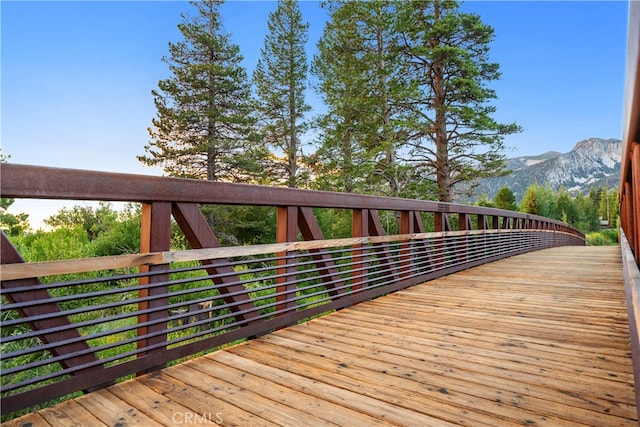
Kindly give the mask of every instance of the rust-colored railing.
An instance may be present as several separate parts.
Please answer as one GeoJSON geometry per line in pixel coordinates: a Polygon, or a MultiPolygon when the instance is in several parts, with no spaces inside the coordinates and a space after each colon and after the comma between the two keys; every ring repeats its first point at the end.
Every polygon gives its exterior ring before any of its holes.
{"type": "Polygon", "coordinates": [[[637,267],[640,263],[640,1],[630,1],[629,14],[627,59],[623,129],[623,138],[621,168],[620,193],[621,246],[626,286],[631,348],[632,352],[636,387],[636,402],[640,418],[640,394],[637,389],[640,382],[640,271],[637,267]]]}
{"type": "Polygon", "coordinates": [[[88,391],[114,383],[124,377],[145,372],[240,339],[249,338],[443,275],[513,255],[552,246],[584,244],[584,236],[574,228],[558,221],[516,212],[454,204],[258,186],[5,164],[1,168],[2,197],[142,202],[140,253],[112,257],[32,263],[25,263],[8,239],[2,234],[2,315],[4,331],[2,341],[2,412],[7,413],[80,391],[88,391]],[[270,206],[278,212],[274,244],[222,248],[200,209],[202,205],[235,205],[270,206]],[[315,216],[318,209],[350,210],[352,233],[337,239],[326,240],[315,216]],[[193,250],[171,251],[171,222],[179,226],[193,250]],[[377,212],[384,211],[394,219],[395,234],[388,235],[377,212]]]}
{"type": "Polygon", "coordinates": [[[640,263],[640,5],[636,2],[630,2],[626,83],[626,89],[624,111],[620,193],[621,226],[635,257],[636,263],[640,263]]]}

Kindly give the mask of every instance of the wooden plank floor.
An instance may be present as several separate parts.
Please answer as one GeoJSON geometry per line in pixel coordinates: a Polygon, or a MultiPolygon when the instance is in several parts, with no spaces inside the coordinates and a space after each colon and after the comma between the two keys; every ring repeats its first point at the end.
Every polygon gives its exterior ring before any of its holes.
{"type": "Polygon", "coordinates": [[[623,280],[619,247],[571,247],[546,250],[507,259],[452,275],[371,301],[186,363],[105,389],[10,422],[5,425],[58,426],[73,425],[146,426],[169,425],[316,426],[325,425],[352,426],[387,425],[431,426],[516,426],[614,426],[637,425],[623,280]]]}

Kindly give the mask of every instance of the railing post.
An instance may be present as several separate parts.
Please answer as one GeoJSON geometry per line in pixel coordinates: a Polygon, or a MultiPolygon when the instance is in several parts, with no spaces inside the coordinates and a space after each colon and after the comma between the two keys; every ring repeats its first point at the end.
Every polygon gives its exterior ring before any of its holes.
{"type": "MultiPolygon", "coordinates": [[[[466,213],[458,213],[458,227],[459,231],[467,231],[472,230],[472,225],[470,219],[470,215],[466,213]]],[[[460,258],[466,263],[468,260],[468,252],[469,240],[468,236],[463,236],[465,237],[461,237],[460,248],[460,258]]]]}
{"type": "MultiPolygon", "coordinates": [[[[169,287],[165,285],[151,288],[139,289],[139,298],[165,295],[162,297],[138,303],[139,311],[157,309],[148,313],[138,314],[138,323],[159,321],[151,325],[139,327],[137,331],[139,337],[149,334],[156,334],[147,338],[142,338],[137,341],[137,347],[140,351],[148,346],[156,345],[167,341],[167,334],[168,318],[167,311],[169,287]]],[[[168,251],[170,247],[171,229],[171,203],[161,202],[156,202],[149,204],[142,204],[142,210],[140,244],[140,253],[168,251]]],[[[139,285],[145,285],[168,281],[169,274],[160,274],[151,276],[146,276],[139,279],[139,285]]],[[[168,270],[168,264],[160,265],[144,265],[139,268],[141,272],[150,272],[168,270]]],[[[160,347],[150,352],[162,352],[164,347],[160,347]]],[[[142,352],[140,357],[148,352],[142,352]]]]}
{"type": "Polygon", "coordinates": [[[491,228],[495,230],[499,230],[500,228],[500,217],[497,215],[493,215],[492,218],[492,226],[491,228]]]}
{"type": "MultiPolygon", "coordinates": [[[[434,239],[435,259],[435,263],[441,262],[441,266],[445,266],[447,264],[447,260],[446,239],[443,237],[437,237],[434,239]]],[[[442,211],[434,212],[434,231],[443,233],[451,230],[448,214],[442,211]]]]}
{"type": "Polygon", "coordinates": [[[485,231],[485,233],[474,237],[473,241],[478,243],[482,242],[483,251],[482,252],[482,256],[483,258],[487,256],[487,240],[488,234],[487,236],[486,230],[490,229],[487,215],[483,214],[477,214],[477,229],[480,230],[485,231]]]}
{"type": "MultiPolygon", "coordinates": [[[[296,252],[281,252],[277,254],[277,260],[276,281],[277,285],[276,290],[277,295],[276,298],[276,311],[277,315],[283,315],[286,308],[296,307],[295,293],[296,287],[289,283],[296,280],[295,274],[296,270],[295,261],[292,263],[287,256],[296,252]]],[[[298,207],[295,206],[277,207],[277,218],[276,241],[279,243],[293,242],[297,241],[298,207]]]]}
{"type": "MultiPolygon", "coordinates": [[[[361,244],[353,245],[353,255],[352,290],[357,290],[363,288],[363,274],[368,264],[365,260],[363,248],[365,245],[361,244]]],[[[353,209],[352,214],[352,237],[366,237],[369,235],[368,228],[368,209],[353,209]]]]}
{"type": "MultiPolygon", "coordinates": [[[[401,243],[400,260],[400,277],[403,278],[410,277],[413,263],[411,239],[401,243]]],[[[401,235],[414,234],[414,216],[419,213],[411,211],[400,211],[400,222],[399,227],[401,235]]]]}
{"type": "Polygon", "coordinates": [[[625,182],[623,188],[623,195],[625,203],[621,203],[621,215],[624,216],[623,227],[630,247],[635,251],[635,229],[636,225],[633,221],[634,202],[633,195],[632,186],[630,182],[625,182]]]}
{"type": "Polygon", "coordinates": [[[477,229],[480,230],[485,230],[489,228],[487,218],[488,217],[484,214],[478,214],[477,217],[477,229]]]}

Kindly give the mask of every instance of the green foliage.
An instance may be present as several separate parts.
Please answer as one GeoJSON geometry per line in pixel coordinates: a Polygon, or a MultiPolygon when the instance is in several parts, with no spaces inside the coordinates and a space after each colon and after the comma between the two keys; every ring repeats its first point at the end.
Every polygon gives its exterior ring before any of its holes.
{"type": "Polygon", "coordinates": [[[27,262],[35,262],[66,259],[82,258],[93,255],[93,248],[89,238],[85,230],[79,226],[68,228],[61,228],[50,231],[39,231],[21,236],[12,239],[12,242],[16,249],[27,262]]]}
{"type": "Polygon", "coordinates": [[[254,108],[251,100],[249,84],[245,69],[240,65],[242,58],[238,46],[232,43],[229,35],[224,33],[219,11],[221,0],[192,1],[195,11],[195,17],[184,16],[178,27],[183,37],[182,41],[169,44],[170,58],[162,58],[169,66],[172,76],[158,83],[158,90],[152,91],[157,114],[149,131],[152,140],[145,148],[148,155],[137,157],[142,163],[152,166],[162,166],[167,174],[173,176],[231,181],[250,181],[261,172],[256,160],[265,156],[264,151],[256,143],[254,108]]]}
{"type": "Polygon", "coordinates": [[[117,220],[111,223],[109,228],[106,229],[93,240],[94,252],[96,256],[108,256],[139,252],[140,244],[140,223],[141,219],[140,206],[128,205],[128,207],[117,215],[117,220]]]}
{"type": "Polygon", "coordinates": [[[619,202],[619,193],[617,189],[610,190],[608,186],[604,188],[600,188],[599,196],[598,213],[599,217],[608,222],[610,228],[617,228],[616,220],[620,209],[619,202]]]}
{"type": "Polygon", "coordinates": [[[349,238],[352,234],[352,214],[350,210],[344,209],[315,209],[314,214],[325,239],[349,238]]]}
{"type": "Polygon", "coordinates": [[[513,192],[507,187],[502,187],[497,193],[494,199],[494,203],[495,207],[500,209],[516,211],[517,209],[516,198],[513,192]]]}
{"type": "Polygon", "coordinates": [[[590,197],[585,197],[581,194],[577,194],[575,201],[578,214],[577,217],[576,227],[585,232],[595,231],[600,229],[600,220],[598,214],[597,203],[590,197]]]}
{"type": "Polygon", "coordinates": [[[544,187],[538,184],[531,184],[525,193],[521,202],[520,209],[523,212],[542,216],[554,219],[560,219],[557,214],[555,193],[552,188],[548,186],[544,187]]]}
{"type": "Polygon", "coordinates": [[[232,245],[248,245],[275,242],[276,209],[272,207],[256,206],[234,206],[217,205],[213,206],[203,206],[202,211],[220,242],[223,246],[232,245]]]}
{"type": "MultiPolygon", "coordinates": [[[[129,205],[121,212],[113,210],[109,204],[101,204],[98,209],[76,206],[72,208],[64,208],[44,222],[55,228],[49,231],[41,230],[16,236],[9,236],[13,245],[25,261],[32,262],[86,258],[97,256],[108,256],[139,252],[140,243],[140,211],[138,206],[129,205]]],[[[93,272],[59,277],[50,277],[41,279],[47,282],[58,280],[68,280],[91,277],[95,277],[93,272]]],[[[98,285],[93,289],[86,290],[100,290],[102,285],[98,285]]],[[[67,288],[71,292],[81,292],[72,288],[67,288]]],[[[121,284],[110,284],[116,286],[121,284]]]]}
{"type": "Polygon", "coordinates": [[[494,201],[490,200],[487,195],[488,194],[484,193],[479,196],[475,203],[476,206],[489,207],[493,208],[496,207],[494,201]]]}
{"type": "Polygon", "coordinates": [[[63,207],[58,213],[44,220],[44,223],[54,228],[64,228],[81,227],[86,233],[90,240],[94,240],[99,235],[110,229],[117,220],[117,212],[113,210],[108,203],[100,202],[98,209],[94,210],[92,206],[74,206],[70,208],[63,207]]]}
{"type": "Polygon", "coordinates": [[[396,169],[398,144],[403,135],[394,131],[394,123],[400,121],[399,100],[404,89],[402,85],[392,83],[398,72],[396,36],[391,26],[392,5],[379,2],[337,2],[328,4],[330,16],[318,45],[318,53],[312,64],[312,71],[319,81],[317,87],[327,107],[327,112],[316,123],[320,136],[320,145],[314,162],[319,188],[350,192],[397,195],[401,187],[396,169]]]}
{"type": "Polygon", "coordinates": [[[115,211],[110,204],[101,202],[95,211],[91,206],[75,206],[71,208],[63,208],[56,214],[44,220],[47,225],[57,229],[67,229],[78,228],[83,230],[91,244],[91,251],[85,256],[107,256],[138,252],[140,245],[140,206],[131,204],[126,206],[122,212],[115,211]]]}
{"type": "Polygon", "coordinates": [[[609,230],[596,231],[586,234],[586,241],[587,245],[598,246],[615,246],[619,245],[619,229],[607,229],[609,230]]]}
{"type": "Polygon", "coordinates": [[[306,87],[308,68],[305,46],[308,38],[308,23],[304,23],[296,0],[283,0],[278,2],[277,10],[269,14],[268,31],[253,77],[259,99],[259,110],[264,121],[264,140],[278,151],[284,153],[284,160],[273,156],[271,161],[265,162],[275,180],[283,177],[288,187],[297,187],[300,170],[299,157],[301,153],[301,135],[306,131],[307,125],[303,120],[305,112],[310,111],[310,106],[306,104],[304,94],[306,87]]]}
{"type": "Polygon", "coordinates": [[[557,213],[560,219],[570,224],[577,224],[578,220],[578,209],[571,196],[567,191],[561,188],[557,196],[556,207],[557,213]]]}
{"type": "Polygon", "coordinates": [[[29,230],[28,214],[26,213],[13,214],[8,212],[9,207],[14,203],[14,199],[6,198],[0,198],[0,230],[5,233],[5,235],[14,237],[19,236],[29,230]]]}

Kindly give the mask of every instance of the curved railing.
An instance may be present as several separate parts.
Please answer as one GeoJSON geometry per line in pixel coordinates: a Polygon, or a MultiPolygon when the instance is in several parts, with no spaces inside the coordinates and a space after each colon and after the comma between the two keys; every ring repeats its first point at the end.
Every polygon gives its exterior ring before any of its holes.
{"type": "MultiPolygon", "coordinates": [[[[626,286],[631,348],[632,352],[636,387],[640,384],[640,273],[638,266],[640,262],[640,2],[632,1],[629,4],[629,15],[627,61],[623,130],[623,138],[621,168],[620,187],[621,246],[626,286]]],[[[636,389],[636,405],[640,414],[640,394],[636,389]]]]}
{"type": "Polygon", "coordinates": [[[455,204],[259,186],[4,164],[1,170],[1,197],[134,202],[142,203],[140,252],[123,256],[25,263],[7,238],[2,234],[2,359],[2,412],[7,413],[81,391],[95,390],[131,375],[143,373],[234,341],[253,337],[341,308],[450,273],[520,253],[560,245],[584,245],[584,235],[562,222],[517,212],[455,204]],[[222,247],[199,208],[203,205],[271,206],[277,213],[277,225],[273,231],[276,243],[248,246],[222,247]],[[322,209],[344,210],[351,219],[351,235],[326,240],[315,215],[322,209]],[[177,223],[193,250],[171,251],[171,223],[177,223]],[[381,210],[393,221],[394,234],[388,235],[380,217],[381,210]]]}
{"type": "Polygon", "coordinates": [[[636,2],[630,1],[626,83],[626,92],[624,110],[623,135],[621,168],[620,205],[621,226],[633,252],[636,263],[640,263],[640,5],[636,2]]]}

